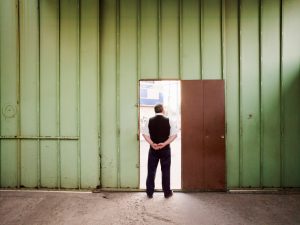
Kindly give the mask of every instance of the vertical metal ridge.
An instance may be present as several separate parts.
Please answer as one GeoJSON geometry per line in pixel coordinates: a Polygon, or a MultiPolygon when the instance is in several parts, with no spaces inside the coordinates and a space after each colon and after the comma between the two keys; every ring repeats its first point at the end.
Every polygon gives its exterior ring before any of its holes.
{"type": "Polygon", "coordinates": [[[101,116],[102,118],[101,113],[101,84],[102,82],[101,70],[101,25],[102,7],[101,9],[102,0],[99,0],[98,3],[98,15],[97,19],[98,24],[97,31],[97,64],[98,62],[97,69],[97,116],[97,121],[98,127],[97,125],[98,137],[98,141],[99,167],[98,166],[99,172],[99,187],[101,187],[102,172],[101,167],[101,116]]]}
{"type": "Polygon", "coordinates": [[[259,30],[258,34],[259,58],[259,106],[260,110],[259,121],[259,127],[260,133],[259,131],[260,155],[260,187],[263,187],[264,181],[263,171],[264,167],[263,168],[264,156],[264,138],[264,123],[263,125],[264,119],[263,113],[264,111],[263,102],[262,97],[263,99],[263,95],[262,88],[263,90],[262,70],[262,59],[263,61],[262,54],[262,16],[263,10],[262,12],[263,4],[263,0],[258,0],[258,5],[259,3],[258,9],[259,13],[258,24],[258,30],[259,30]]]}
{"type": "Polygon", "coordinates": [[[280,96],[280,143],[280,186],[283,187],[285,186],[285,170],[284,165],[285,167],[284,159],[285,161],[284,152],[284,130],[285,126],[284,125],[284,115],[285,117],[284,110],[284,102],[283,81],[283,40],[284,36],[283,31],[283,20],[284,8],[284,4],[283,0],[280,0],[280,50],[280,59],[279,66],[280,80],[279,84],[280,96]]]}
{"type": "Polygon", "coordinates": [[[81,189],[81,75],[82,75],[81,70],[81,21],[82,23],[81,18],[82,9],[81,0],[77,0],[77,17],[78,15],[77,24],[77,75],[77,123],[77,136],[79,136],[80,137],[77,142],[77,183],[78,189],[81,189]]]}
{"type": "MultiPolygon", "coordinates": [[[[18,41],[17,45],[18,51],[18,68],[17,87],[17,101],[18,109],[17,128],[17,135],[20,136],[21,134],[21,103],[20,99],[21,77],[20,73],[21,69],[21,36],[20,38],[21,34],[20,28],[21,30],[20,17],[20,8],[21,0],[16,0],[18,1],[17,8],[18,6],[17,12],[18,10],[18,32],[18,41]]],[[[18,140],[17,143],[17,187],[20,188],[21,178],[21,140],[18,140]]]]}
{"type": "Polygon", "coordinates": [[[183,73],[182,67],[183,63],[182,53],[183,55],[183,0],[179,0],[179,22],[178,20],[179,24],[179,69],[178,67],[179,73],[179,78],[181,81],[183,73]]]}
{"type": "MultiPolygon", "coordinates": [[[[2,87],[1,85],[2,75],[1,64],[2,66],[1,60],[2,56],[1,41],[1,27],[0,29],[0,109],[2,109],[2,87]]],[[[2,145],[2,141],[0,138],[0,189],[2,186],[2,169],[1,171],[2,163],[2,159],[1,155],[2,153],[1,149],[2,145]]],[[[0,114],[0,136],[2,136],[2,117],[0,114]]],[[[1,2],[0,4],[0,14],[1,12],[1,2]]],[[[1,26],[1,21],[0,24],[1,26]]]]}
{"type": "MultiPolygon", "coordinates": [[[[57,34],[58,36],[58,57],[57,62],[58,66],[57,77],[56,82],[57,82],[56,86],[57,90],[57,102],[56,100],[57,108],[57,119],[56,124],[57,122],[57,128],[58,136],[61,136],[61,129],[60,125],[61,115],[60,108],[61,100],[60,86],[60,82],[61,76],[60,78],[61,72],[61,46],[61,0],[58,0],[58,22],[57,20],[58,30],[57,34]]],[[[57,143],[57,152],[58,150],[57,159],[57,185],[60,190],[61,186],[61,149],[60,140],[58,140],[57,143]]]]}
{"type": "Polygon", "coordinates": [[[227,104],[227,78],[227,70],[225,60],[226,62],[226,32],[225,34],[226,28],[226,9],[225,0],[221,0],[221,36],[222,34],[221,41],[221,50],[222,58],[221,62],[222,74],[222,80],[224,80],[224,103],[225,111],[224,109],[225,117],[225,188],[228,189],[228,174],[227,176],[228,169],[227,164],[228,166],[227,159],[227,151],[226,151],[228,143],[227,132],[227,117],[228,113],[227,112],[228,110],[226,106],[227,104]]]}
{"type": "MultiPolygon", "coordinates": [[[[141,70],[141,0],[137,0],[137,96],[136,94],[137,100],[137,124],[138,136],[139,138],[140,130],[139,122],[140,120],[139,99],[140,95],[139,92],[140,88],[141,70]]],[[[140,143],[140,142],[138,137],[138,163],[140,169],[140,143]]],[[[138,171],[138,188],[140,188],[140,170],[139,168],[138,171]]]]}
{"type": "Polygon", "coordinates": [[[203,13],[202,8],[203,4],[203,0],[199,0],[199,56],[200,60],[199,64],[200,68],[199,73],[200,71],[200,80],[204,79],[203,78],[203,57],[202,52],[203,54],[202,49],[202,29],[203,13]]]}
{"type": "MultiPolygon", "coordinates": [[[[40,113],[41,97],[41,86],[40,88],[41,72],[41,37],[40,33],[41,27],[40,17],[41,19],[40,12],[40,2],[41,1],[37,0],[37,9],[38,33],[38,66],[37,64],[38,69],[38,73],[37,84],[38,88],[37,92],[37,98],[38,104],[37,108],[38,124],[38,134],[39,138],[41,135],[41,131],[40,133],[41,127],[41,118],[40,113]]],[[[40,139],[37,140],[38,148],[38,152],[37,175],[37,185],[39,189],[41,186],[41,143],[40,139]]]]}
{"type": "Polygon", "coordinates": [[[157,74],[158,80],[161,78],[162,68],[162,48],[162,33],[162,20],[161,16],[162,12],[161,11],[162,5],[161,0],[157,0],[157,10],[158,16],[157,14],[158,19],[157,23],[158,41],[157,39],[158,43],[158,76],[157,74]]]}
{"type": "Polygon", "coordinates": [[[137,29],[137,69],[137,80],[139,81],[141,78],[141,0],[137,0],[137,25],[136,23],[137,29]]]}
{"type": "Polygon", "coordinates": [[[224,10],[225,8],[224,3],[225,5],[224,0],[220,0],[220,30],[221,38],[220,36],[221,48],[221,79],[224,80],[225,72],[225,62],[224,64],[225,56],[224,57],[225,49],[225,43],[224,45],[225,40],[225,36],[224,32],[225,32],[224,26],[225,28],[224,22],[225,24],[225,14],[224,10]]]}
{"type": "Polygon", "coordinates": [[[238,53],[239,57],[238,66],[238,81],[239,85],[238,90],[239,114],[239,187],[242,187],[243,179],[243,160],[242,137],[243,133],[242,120],[242,113],[241,100],[242,102],[241,89],[242,89],[241,84],[242,79],[241,74],[241,28],[241,8],[242,6],[241,1],[243,0],[237,0],[238,6],[237,5],[238,13],[238,53]]]}
{"type": "Polygon", "coordinates": [[[120,0],[116,0],[116,93],[116,136],[117,157],[117,187],[119,188],[121,187],[120,182],[120,0]]]}

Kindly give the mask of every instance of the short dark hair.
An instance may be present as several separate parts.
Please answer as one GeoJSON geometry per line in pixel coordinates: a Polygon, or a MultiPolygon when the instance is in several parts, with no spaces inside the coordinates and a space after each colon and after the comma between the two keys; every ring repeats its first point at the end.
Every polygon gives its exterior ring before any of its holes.
{"type": "Polygon", "coordinates": [[[156,104],[154,107],[155,114],[156,113],[162,113],[164,109],[162,104],[156,104]]]}

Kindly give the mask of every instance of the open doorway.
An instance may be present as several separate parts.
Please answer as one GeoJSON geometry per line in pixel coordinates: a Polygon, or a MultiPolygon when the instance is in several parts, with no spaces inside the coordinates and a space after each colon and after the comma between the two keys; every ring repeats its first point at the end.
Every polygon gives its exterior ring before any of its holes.
{"type": "MultiPolygon", "coordinates": [[[[164,108],[166,112],[166,115],[169,119],[174,121],[177,126],[178,131],[176,139],[171,144],[171,189],[181,189],[181,90],[180,81],[155,81],[140,81],[139,88],[140,86],[139,97],[139,104],[140,132],[141,132],[147,121],[151,117],[155,116],[154,109],[154,105],[159,103],[164,105],[164,108]]],[[[146,189],[147,165],[148,154],[149,148],[149,144],[146,142],[141,133],[140,134],[140,189],[146,189]]],[[[155,181],[155,189],[162,189],[161,180],[161,168],[159,163],[157,170],[155,181]]]]}

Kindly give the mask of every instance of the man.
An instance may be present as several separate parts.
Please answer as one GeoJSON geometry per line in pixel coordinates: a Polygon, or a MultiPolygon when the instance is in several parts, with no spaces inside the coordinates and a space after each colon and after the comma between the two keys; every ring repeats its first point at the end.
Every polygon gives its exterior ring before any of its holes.
{"type": "Polygon", "coordinates": [[[164,110],[163,105],[157,104],[154,108],[156,115],[148,120],[144,128],[143,132],[143,136],[150,146],[148,157],[148,173],[146,183],[146,190],[148,198],[152,198],[154,193],[155,183],[154,183],[157,166],[159,161],[160,161],[162,172],[162,186],[164,193],[165,199],[170,197],[174,194],[170,188],[170,174],[171,158],[171,154],[170,143],[175,140],[177,136],[177,132],[176,127],[174,123],[170,122],[168,118],[164,116],[164,110]]]}

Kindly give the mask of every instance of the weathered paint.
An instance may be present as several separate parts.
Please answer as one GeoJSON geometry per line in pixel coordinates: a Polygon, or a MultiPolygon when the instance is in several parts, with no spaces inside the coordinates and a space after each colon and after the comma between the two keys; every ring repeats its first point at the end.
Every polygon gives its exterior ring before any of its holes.
{"type": "MultiPolygon", "coordinates": [[[[40,1],[39,7],[40,29],[39,27],[40,35],[40,135],[45,136],[47,135],[52,136],[59,136],[59,100],[60,102],[59,93],[59,9],[58,0],[54,1],[40,1]]],[[[59,146],[60,140],[50,141],[51,140],[40,141],[41,175],[40,187],[60,187],[59,168],[59,146]]]]}
{"type": "Polygon", "coordinates": [[[300,156],[300,144],[299,142],[300,126],[299,99],[300,95],[300,42],[299,44],[300,33],[298,29],[300,25],[300,17],[299,13],[300,5],[299,1],[294,0],[292,1],[287,1],[283,2],[282,13],[282,29],[281,62],[281,112],[282,144],[281,153],[283,166],[282,167],[282,185],[290,187],[299,186],[300,182],[300,176],[295,174],[299,174],[300,168],[299,158],[300,156]]]}
{"type": "MultiPolygon", "coordinates": [[[[18,135],[19,133],[19,88],[19,35],[18,2],[17,1],[0,1],[0,17],[1,15],[0,24],[0,51],[1,87],[1,135],[18,135]]],[[[19,144],[19,140],[1,140],[0,150],[1,166],[0,164],[1,172],[1,186],[6,187],[13,187],[18,186],[19,182],[19,157],[18,159],[19,153],[18,148],[19,144]]]]}
{"type": "Polygon", "coordinates": [[[298,139],[300,131],[300,108],[298,102],[300,95],[300,31],[300,2],[296,0],[180,0],[173,1],[151,0],[1,0],[0,5],[0,102],[1,106],[0,187],[14,187],[87,188],[96,186],[126,188],[138,188],[139,178],[138,119],[138,79],[224,79],[226,86],[226,132],[227,188],[244,187],[300,187],[300,156],[298,139]]]}
{"type": "Polygon", "coordinates": [[[281,157],[280,156],[280,113],[280,79],[281,77],[280,68],[280,2],[281,1],[265,0],[261,6],[261,42],[260,46],[261,62],[261,139],[261,155],[262,159],[261,170],[261,183],[270,187],[274,186],[277,187],[281,185],[280,164],[281,157]]]}
{"type": "Polygon", "coordinates": [[[259,50],[259,0],[254,0],[252,1],[241,1],[240,8],[240,62],[240,98],[240,131],[241,129],[240,138],[240,168],[241,170],[240,179],[241,186],[260,186],[260,165],[261,161],[260,154],[260,136],[261,132],[260,119],[260,69],[259,65],[260,61],[259,50]]]}
{"type": "Polygon", "coordinates": [[[225,71],[226,97],[226,126],[227,130],[226,139],[227,143],[226,144],[227,178],[227,182],[228,186],[235,187],[240,187],[240,163],[239,159],[240,155],[240,119],[239,121],[240,114],[239,110],[240,106],[239,65],[239,19],[238,0],[227,0],[225,6],[226,10],[225,19],[225,28],[226,32],[225,39],[225,56],[224,58],[226,67],[225,71]]]}

